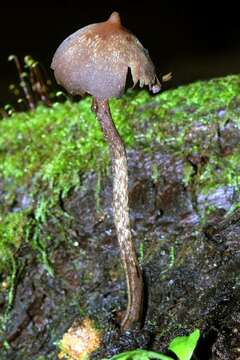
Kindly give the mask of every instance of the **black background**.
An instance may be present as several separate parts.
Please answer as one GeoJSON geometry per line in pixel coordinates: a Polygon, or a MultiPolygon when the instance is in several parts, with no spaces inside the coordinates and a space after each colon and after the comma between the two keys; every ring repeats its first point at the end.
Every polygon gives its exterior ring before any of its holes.
{"type": "Polygon", "coordinates": [[[58,1],[46,3],[34,2],[30,5],[38,4],[43,7],[30,7],[21,3],[21,6],[12,8],[0,7],[0,105],[4,104],[9,98],[8,85],[12,82],[17,82],[17,74],[13,63],[9,63],[7,59],[10,54],[15,54],[22,58],[27,54],[31,54],[35,59],[40,61],[51,72],[49,68],[53,54],[60,43],[70,34],[80,28],[89,24],[106,20],[113,10],[120,12],[123,25],[132,31],[149,51],[159,73],[162,74],[172,71],[174,76],[170,86],[172,87],[199,79],[205,79],[232,73],[240,73],[240,13],[236,2],[217,3],[211,2],[175,2],[166,0],[162,1],[123,1],[101,2],[95,3],[89,0],[85,2],[58,1]]]}

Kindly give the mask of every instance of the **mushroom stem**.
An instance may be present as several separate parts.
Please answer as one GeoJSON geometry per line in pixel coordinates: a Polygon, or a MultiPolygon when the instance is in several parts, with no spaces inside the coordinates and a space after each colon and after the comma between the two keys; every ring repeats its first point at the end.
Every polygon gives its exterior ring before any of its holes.
{"type": "Polygon", "coordinates": [[[124,268],[127,283],[128,299],[128,304],[127,309],[121,323],[121,329],[124,330],[132,329],[140,326],[142,317],[143,295],[143,283],[142,272],[140,268],[131,235],[129,215],[128,196],[128,170],[126,154],[124,145],[116,128],[113,121],[107,100],[101,100],[93,98],[92,110],[96,113],[96,116],[99,121],[106,140],[110,149],[112,163],[113,181],[113,212],[115,225],[121,254],[121,258],[124,268]]]}

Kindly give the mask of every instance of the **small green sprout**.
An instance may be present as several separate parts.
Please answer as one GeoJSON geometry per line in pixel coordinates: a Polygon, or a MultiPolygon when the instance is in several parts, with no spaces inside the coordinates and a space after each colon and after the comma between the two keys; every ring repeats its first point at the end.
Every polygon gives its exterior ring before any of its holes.
{"type": "MultiPolygon", "coordinates": [[[[168,349],[177,355],[179,360],[190,360],[199,339],[200,333],[199,329],[194,330],[189,336],[180,336],[173,339],[169,345],[168,349]]],[[[168,360],[173,360],[173,358],[156,352],[140,349],[136,349],[138,350],[129,351],[118,354],[114,356],[108,360],[147,360],[151,359],[168,360]]],[[[101,360],[107,360],[106,358],[101,360]]]]}
{"type": "Polygon", "coordinates": [[[191,358],[200,336],[200,332],[199,329],[194,330],[189,336],[179,336],[172,340],[168,348],[170,350],[176,354],[180,360],[190,360],[191,358]]]}
{"type": "MultiPolygon", "coordinates": [[[[156,352],[144,350],[142,349],[138,349],[136,350],[125,352],[114,356],[109,360],[147,360],[151,359],[168,360],[173,360],[172,358],[156,352]]],[[[108,359],[104,359],[102,360],[106,360],[108,359]]]]}

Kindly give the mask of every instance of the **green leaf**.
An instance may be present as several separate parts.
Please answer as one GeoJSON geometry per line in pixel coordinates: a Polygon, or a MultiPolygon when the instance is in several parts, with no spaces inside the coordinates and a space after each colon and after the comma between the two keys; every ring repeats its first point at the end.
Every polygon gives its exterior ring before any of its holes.
{"type": "MultiPolygon", "coordinates": [[[[164,355],[160,353],[156,353],[156,352],[139,349],[137,350],[135,350],[121,353],[114,356],[110,359],[109,360],[147,360],[151,359],[168,360],[173,360],[172,358],[164,355]]],[[[107,360],[108,359],[101,359],[103,360],[107,360]]]]}
{"type": "Polygon", "coordinates": [[[190,360],[192,356],[194,350],[197,344],[198,340],[200,336],[200,332],[199,329],[197,329],[188,336],[183,336],[177,337],[171,341],[171,342],[168,348],[170,350],[176,354],[180,360],[190,360]]]}

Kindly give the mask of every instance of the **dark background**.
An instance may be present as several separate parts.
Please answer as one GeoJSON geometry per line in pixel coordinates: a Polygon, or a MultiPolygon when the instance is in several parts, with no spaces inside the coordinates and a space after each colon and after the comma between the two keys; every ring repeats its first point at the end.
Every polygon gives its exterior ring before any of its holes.
{"type": "Polygon", "coordinates": [[[46,7],[41,1],[42,8],[24,6],[13,8],[0,8],[0,106],[10,99],[9,96],[8,85],[13,82],[17,83],[17,74],[13,63],[9,63],[7,59],[10,54],[15,54],[22,58],[27,54],[31,54],[35,59],[40,61],[51,72],[50,68],[51,59],[56,49],[65,37],[82,27],[92,23],[106,20],[113,11],[119,11],[124,25],[132,31],[149,51],[159,73],[162,74],[172,71],[174,76],[169,86],[173,87],[199,79],[206,79],[232,73],[240,73],[240,13],[235,2],[220,3],[208,2],[175,2],[166,0],[162,1],[118,1],[93,3],[89,0],[85,2],[79,0],[78,5],[70,1],[47,2],[46,7]]]}

